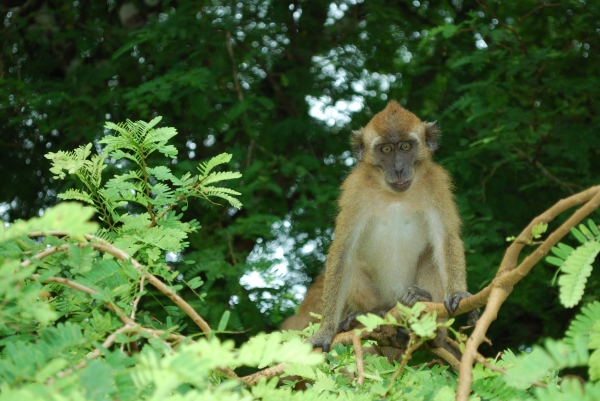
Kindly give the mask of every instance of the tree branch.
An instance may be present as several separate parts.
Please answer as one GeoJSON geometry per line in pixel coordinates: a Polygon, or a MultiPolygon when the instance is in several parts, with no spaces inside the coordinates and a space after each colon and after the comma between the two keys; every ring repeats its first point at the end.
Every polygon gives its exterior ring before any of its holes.
{"type": "MultiPolygon", "coordinates": [[[[204,334],[208,339],[212,330],[205,320],[184,300],[155,276],[146,272],[146,278],[150,284],[166,295],[189,316],[196,325],[203,331],[204,334]]],[[[124,251],[116,247],[105,240],[88,234],[84,235],[94,249],[110,254],[120,260],[130,260],[133,265],[141,273],[144,266],[132,258],[124,251]]],[[[47,235],[64,236],[68,236],[68,233],[63,231],[49,231],[47,232],[33,232],[29,234],[30,237],[47,235]]],[[[37,255],[43,255],[40,258],[59,251],[58,248],[68,247],[66,244],[61,246],[49,253],[52,248],[45,250],[33,257],[38,259],[37,255]]],[[[76,246],[87,246],[89,243],[81,243],[76,246]]],[[[32,262],[26,261],[23,263],[28,263],[27,266],[32,262]]]]}
{"type": "Polygon", "coordinates": [[[537,262],[548,253],[550,249],[569,233],[572,228],[600,206],[600,186],[596,186],[560,201],[541,215],[535,218],[519,236],[507,250],[496,277],[487,289],[489,293],[487,307],[476,325],[475,329],[467,341],[465,352],[460,363],[459,378],[457,393],[457,400],[462,401],[468,400],[470,394],[472,382],[472,370],[473,364],[477,357],[477,349],[485,339],[486,333],[491,324],[497,317],[498,311],[511,292],[515,284],[525,277],[537,262]],[[519,255],[527,240],[531,237],[532,228],[539,223],[547,223],[569,208],[587,202],[545,240],[533,253],[526,257],[520,265],[516,266],[519,255]]]}
{"type": "Polygon", "coordinates": [[[360,333],[354,335],[353,339],[353,343],[355,354],[356,365],[358,374],[357,383],[362,386],[364,383],[365,375],[363,359],[363,350],[361,340],[360,333]]]}

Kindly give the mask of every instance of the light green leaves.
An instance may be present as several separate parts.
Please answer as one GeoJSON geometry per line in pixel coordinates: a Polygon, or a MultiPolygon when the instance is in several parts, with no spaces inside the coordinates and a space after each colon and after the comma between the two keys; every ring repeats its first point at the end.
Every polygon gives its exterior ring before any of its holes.
{"type": "Polygon", "coordinates": [[[578,304],[583,296],[588,277],[590,276],[593,268],[592,264],[600,251],[600,242],[598,242],[598,235],[599,231],[594,222],[590,220],[588,221],[589,229],[582,224],[578,228],[572,228],[571,233],[583,244],[575,249],[567,245],[560,243],[555,247],[552,248],[552,253],[556,256],[548,256],[545,261],[560,267],[559,271],[561,274],[558,279],[558,283],[560,290],[560,301],[565,307],[570,308],[578,304]]]}
{"type": "Polygon", "coordinates": [[[224,153],[210,159],[209,161],[202,163],[198,166],[198,170],[200,171],[199,180],[200,185],[199,190],[207,196],[214,196],[222,198],[226,200],[234,207],[238,209],[242,208],[241,202],[231,195],[240,195],[239,192],[224,187],[208,186],[211,184],[227,180],[236,179],[241,177],[240,172],[217,172],[211,171],[217,166],[221,164],[228,163],[231,159],[232,155],[224,153]]]}
{"type": "Polygon", "coordinates": [[[589,354],[585,341],[578,337],[570,345],[563,341],[557,341],[549,339],[545,343],[545,347],[535,346],[529,354],[524,354],[516,358],[506,358],[508,363],[506,379],[507,384],[516,388],[525,389],[530,387],[535,381],[544,381],[550,371],[570,367],[583,366],[588,363],[589,354]]]}
{"type": "Polygon", "coordinates": [[[551,250],[557,257],[547,257],[548,262],[559,266],[562,274],[559,276],[558,283],[560,290],[560,301],[565,307],[570,308],[576,305],[582,298],[587,280],[592,271],[592,264],[600,250],[600,243],[594,241],[586,243],[575,249],[561,244],[551,250]]]}
{"type": "Polygon", "coordinates": [[[180,223],[181,216],[173,212],[180,204],[185,211],[184,202],[190,197],[199,197],[212,202],[209,197],[218,197],[226,200],[231,206],[240,209],[243,204],[235,197],[241,194],[233,189],[213,185],[221,182],[242,177],[239,172],[213,171],[216,167],[231,161],[232,154],[222,153],[201,164],[198,168],[200,174],[196,177],[187,172],[181,177],[175,177],[167,166],[150,167],[150,157],[155,151],[169,157],[175,157],[178,151],[167,142],[178,133],[173,127],[158,127],[162,117],[156,117],[149,122],[128,120],[118,124],[107,122],[104,126],[115,133],[104,137],[98,143],[105,145],[101,155],[92,155],[92,143],[69,152],[48,153],[46,157],[52,160],[52,171],[57,179],[65,179],[66,173],[76,175],[83,184],[84,189],[70,189],[58,195],[62,199],[76,200],[94,206],[100,220],[108,224],[108,231],[117,237],[114,243],[132,256],[145,261],[155,262],[164,257],[165,251],[178,252],[187,246],[187,234],[194,231],[200,226],[196,223],[180,223]],[[134,163],[125,163],[121,174],[117,174],[102,185],[102,172],[106,167],[104,161],[107,157],[114,162],[125,159],[134,163]],[[147,213],[138,213],[140,208],[147,213]],[[125,207],[126,213],[120,212],[125,207]]]}
{"type": "Polygon", "coordinates": [[[357,320],[361,322],[368,330],[372,330],[381,325],[393,325],[406,328],[412,330],[419,337],[427,339],[434,338],[436,329],[441,326],[446,326],[452,323],[453,319],[446,323],[438,324],[436,313],[423,313],[425,306],[421,303],[417,303],[412,307],[408,307],[398,303],[397,306],[401,318],[399,321],[393,316],[389,314],[382,318],[382,317],[373,314],[369,314],[357,317],[357,320]]]}
{"type": "Polygon", "coordinates": [[[43,216],[38,218],[33,218],[27,221],[18,220],[6,228],[4,224],[0,224],[0,242],[6,241],[13,238],[24,235],[33,231],[40,231],[44,232],[52,230],[59,230],[67,232],[72,236],[76,236],[84,234],[93,234],[99,227],[97,223],[89,221],[94,214],[94,210],[90,207],[82,206],[81,204],[70,202],[64,202],[46,210],[43,216]]]}

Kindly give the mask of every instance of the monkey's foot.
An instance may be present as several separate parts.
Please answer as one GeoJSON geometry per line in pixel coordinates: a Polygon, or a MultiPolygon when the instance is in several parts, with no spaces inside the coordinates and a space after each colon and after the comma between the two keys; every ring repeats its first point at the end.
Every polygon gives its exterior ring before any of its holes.
{"type": "Polygon", "coordinates": [[[480,309],[476,309],[470,312],[469,311],[467,325],[470,326],[475,326],[479,318],[480,313],[480,309]]]}
{"type": "MultiPolygon", "coordinates": [[[[471,294],[467,292],[454,292],[445,297],[444,304],[451,317],[455,313],[458,308],[460,301],[463,299],[471,296],[471,294]]],[[[471,326],[475,325],[479,317],[479,308],[469,312],[467,325],[471,326]]]]}
{"type": "Polygon", "coordinates": [[[461,300],[472,295],[467,292],[454,292],[449,294],[448,294],[444,300],[444,304],[446,308],[450,315],[450,316],[454,315],[454,314],[458,307],[461,300]]]}
{"type": "Polygon", "coordinates": [[[320,329],[314,335],[307,339],[307,342],[311,344],[315,348],[322,348],[323,352],[328,352],[330,349],[331,343],[335,334],[333,331],[320,329]]]}
{"type": "Polygon", "coordinates": [[[417,286],[414,285],[409,288],[404,296],[400,300],[401,303],[407,306],[411,307],[417,302],[432,302],[432,296],[428,291],[424,290],[417,286]]]}
{"type": "Polygon", "coordinates": [[[337,333],[345,332],[353,329],[357,327],[357,326],[361,323],[355,319],[359,316],[364,315],[368,312],[360,311],[362,312],[353,312],[340,322],[339,326],[338,327],[337,333]]]}

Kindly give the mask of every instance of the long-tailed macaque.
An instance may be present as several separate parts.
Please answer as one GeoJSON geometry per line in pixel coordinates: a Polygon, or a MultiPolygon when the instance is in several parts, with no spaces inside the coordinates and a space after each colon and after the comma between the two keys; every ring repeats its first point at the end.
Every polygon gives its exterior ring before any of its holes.
{"type": "Polygon", "coordinates": [[[438,147],[440,130],[436,122],[423,122],[417,116],[401,107],[396,101],[391,101],[383,111],[375,115],[366,127],[353,133],[351,141],[357,164],[341,186],[342,191],[339,201],[339,214],[336,220],[334,239],[327,256],[323,297],[323,321],[321,327],[308,341],[315,347],[328,351],[334,336],[340,328],[340,322],[354,312],[381,310],[389,310],[399,301],[409,305],[422,300],[443,301],[451,316],[462,299],[470,295],[466,291],[466,273],[463,243],[460,238],[460,220],[452,192],[451,178],[445,169],[432,161],[432,154],[438,147]]]}

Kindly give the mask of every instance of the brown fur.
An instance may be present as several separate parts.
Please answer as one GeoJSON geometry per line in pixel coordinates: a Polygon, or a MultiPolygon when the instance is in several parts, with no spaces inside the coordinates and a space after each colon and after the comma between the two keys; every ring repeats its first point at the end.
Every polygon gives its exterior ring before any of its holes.
{"type": "Polygon", "coordinates": [[[307,290],[305,297],[296,314],[284,320],[280,327],[281,330],[302,330],[307,327],[308,327],[309,323],[315,323],[319,321],[316,317],[311,316],[310,312],[321,314],[322,312],[323,287],[324,283],[324,274],[322,273],[316,277],[316,278],[312,285],[307,290]]]}
{"type": "Polygon", "coordinates": [[[436,150],[439,131],[436,123],[425,123],[412,113],[404,109],[393,100],[383,111],[375,115],[365,128],[353,133],[351,142],[358,160],[357,164],[341,186],[342,192],[339,201],[339,214],[336,220],[335,236],[327,257],[323,295],[323,323],[321,329],[308,340],[315,346],[327,350],[342,318],[355,311],[366,311],[391,307],[406,294],[409,286],[416,285],[430,293],[434,301],[440,302],[450,295],[466,291],[466,273],[463,244],[460,238],[460,218],[453,198],[451,178],[445,169],[432,161],[432,151],[436,150]],[[383,153],[380,148],[388,143],[396,150],[392,156],[383,153]],[[410,152],[402,152],[399,145],[405,142],[413,144],[410,152]]]}

